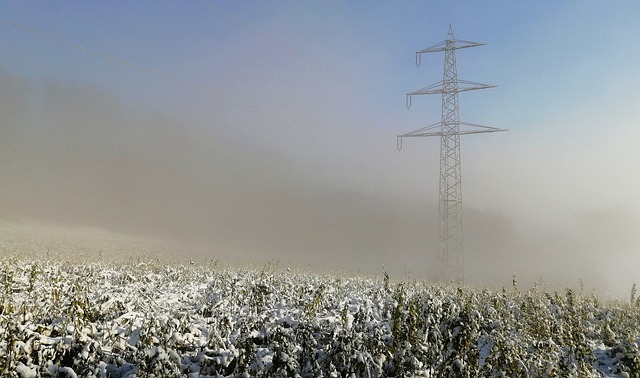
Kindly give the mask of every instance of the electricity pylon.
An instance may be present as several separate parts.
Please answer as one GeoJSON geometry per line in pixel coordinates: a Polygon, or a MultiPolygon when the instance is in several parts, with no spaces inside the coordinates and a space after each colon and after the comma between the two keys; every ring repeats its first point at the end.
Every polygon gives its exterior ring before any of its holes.
{"type": "Polygon", "coordinates": [[[411,105],[412,96],[427,94],[442,94],[442,112],[441,121],[423,128],[401,135],[397,136],[398,150],[402,149],[402,139],[406,137],[422,137],[439,136],[441,141],[440,154],[439,215],[438,281],[464,280],[464,257],[463,244],[460,139],[460,135],[497,132],[507,130],[459,121],[459,112],[458,93],[473,90],[492,88],[496,86],[461,80],[457,78],[456,58],[455,51],[459,49],[480,46],[485,44],[454,39],[450,25],[446,40],[421,51],[416,52],[416,65],[420,66],[422,53],[445,52],[443,80],[408,94],[406,98],[408,109],[411,105]]]}

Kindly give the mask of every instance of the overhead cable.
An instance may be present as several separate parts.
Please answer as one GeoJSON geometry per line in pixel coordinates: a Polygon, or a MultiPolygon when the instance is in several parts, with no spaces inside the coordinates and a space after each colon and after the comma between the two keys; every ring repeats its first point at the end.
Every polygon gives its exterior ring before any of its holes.
{"type": "MultiPolygon", "coordinates": [[[[317,66],[327,72],[336,76],[346,82],[368,93],[372,92],[367,87],[355,81],[350,77],[341,73],[322,63],[304,54],[298,50],[287,45],[281,42],[270,35],[259,29],[236,17],[220,8],[215,6],[206,0],[196,0],[204,5],[241,25],[251,31],[259,35],[266,40],[279,46],[300,58],[301,58],[317,66]]],[[[403,107],[397,100],[393,99],[393,103],[399,107],[403,107]]],[[[335,11],[337,9],[330,4],[330,5],[335,11]]]]}
{"type": "Polygon", "coordinates": [[[234,102],[249,108],[268,114],[327,133],[355,141],[362,144],[382,149],[391,150],[393,149],[371,144],[346,134],[334,131],[300,119],[257,105],[251,103],[244,100],[229,96],[218,91],[214,91],[185,81],[131,62],[118,57],[100,52],[96,50],[79,45],[57,37],[0,17],[0,22],[10,25],[17,28],[40,36],[56,42],[82,51],[102,58],[157,77],[183,86],[210,96],[223,98],[229,101],[234,102]]]}

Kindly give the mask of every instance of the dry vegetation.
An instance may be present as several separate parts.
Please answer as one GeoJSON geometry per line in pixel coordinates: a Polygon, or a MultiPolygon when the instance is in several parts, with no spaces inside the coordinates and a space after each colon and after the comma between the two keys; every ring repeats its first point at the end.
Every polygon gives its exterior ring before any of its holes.
{"type": "Polygon", "coordinates": [[[450,377],[526,376],[531,377],[637,376],[640,372],[640,308],[634,291],[630,302],[603,302],[595,296],[573,291],[547,292],[535,287],[527,291],[518,290],[516,282],[503,291],[478,290],[456,285],[440,286],[414,282],[393,282],[385,275],[372,279],[294,272],[269,266],[256,269],[236,269],[213,262],[171,265],[156,259],[132,259],[120,262],[72,262],[53,259],[41,261],[4,257],[0,263],[0,365],[5,375],[25,377],[66,376],[126,377],[135,376],[315,377],[324,376],[375,377],[405,376],[450,377]]]}

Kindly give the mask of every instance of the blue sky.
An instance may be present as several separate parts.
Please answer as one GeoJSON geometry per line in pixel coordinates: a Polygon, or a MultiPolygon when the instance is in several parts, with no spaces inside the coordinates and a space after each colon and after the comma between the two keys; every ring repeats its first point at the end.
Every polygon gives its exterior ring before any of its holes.
{"type": "MultiPolygon", "coordinates": [[[[591,238],[604,246],[610,237],[581,224],[587,214],[608,224],[630,223],[629,229],[612,238],[633,240],[619,247],[621,254],[638,245],[638,218],[640,214],[640,179],[638,175],[640,128],[639,68],[640,4],[636,1],[490,1],[203,1],[116,1],[102,2],[56,1],[3,2],[0,6],[0,18],[164,75],[167,80],[0,22],[0,71],[20,78],[30,85],[31,118],[39,118],[40,95],[55,87],[62,93],[88,92],[112,99],[121,119],[170,119],[169,126],[156,130],[170,138],[179,134],[190,152],[209,149],[208,140],[232,149],[224,163],[237,181],[249,180],[238,167],[261,165],[290,172],[300,185],[377,196],[437,203],[438,140],[406,140],[402,152],[395,151],[396,136],[440,120],[440,100],[437,96],[415,98],[411,110],[404,108],[405,94],[442,79],[442,55],[425,56],[417,69],[414,52],[444,40],[451,24],[456,38],[488,43],[484,46],[457,52],[459,78],[499,85],[494,89],[460,95],[461,120],[509,129],[507,133],[464,137],[462,146],[464,206],[497,213],[509,220],[516,231],[531,236],[560,230],[573,239],[591,238]]],[[[134,138],[124,128],[120,135],[123,140],[134,138]]],[[[278,181],[265,180],[265,186],[278,188],[278,181]]],[[[109,111],[105,110],[101,120],[108,127],[109,111]]],[[[194,167],[193,183],[203,179],[194,167]]]]}

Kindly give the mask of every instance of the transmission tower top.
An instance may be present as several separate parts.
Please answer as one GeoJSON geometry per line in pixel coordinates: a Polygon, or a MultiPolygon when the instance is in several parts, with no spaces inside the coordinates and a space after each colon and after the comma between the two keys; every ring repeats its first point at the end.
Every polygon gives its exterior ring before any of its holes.
{"type": "Polygon", "coordinates": [[[422,50],[416,52],[416,65],[420,67],[421,61],[421,54],[426,53],[438,52],[447,51],[447,49],[459,49],[487,45],[484,43],[475,42],[460,40],[454,38],[451,25],[449,25],[449,29],[447,39],[437,44],[422,50]]]}
{"type": "Polygon", "coordinates": [[[440,160],[439,226],[438,270],[438,279],[442,281],[453,279],[464,280],[464,257],[463,250],[460,140],[460,135],[497,132],[507,130],[460,121],[459,116],[458,93],[473,90],[492,88],[496,86],[458,79],[455,50],[484,45],[484,43],[473,42],[455,39],[450,25],[446,40],[423,50],[416,52],[416,65],[420,66],[422,53],[445,52],[443,80],[407,94],[406,99],[407,108],[411,108],[411,100],[414,95],[433,94],[442,94],[442,108],[441,121],[417,130],[398,136],[397,141],[398,150],[402,149],[402,140],[406,137],[422,137],[437,136],[441,137],[440,160]]]}

